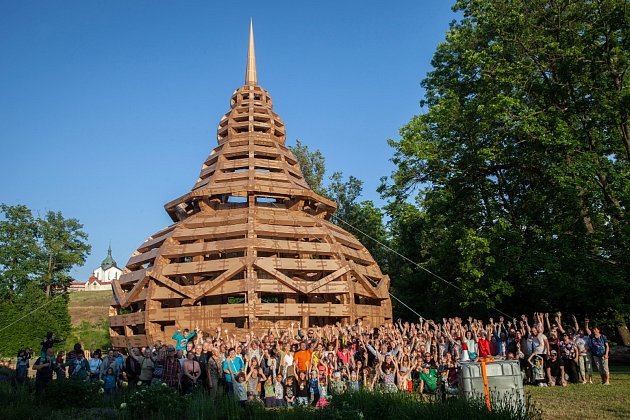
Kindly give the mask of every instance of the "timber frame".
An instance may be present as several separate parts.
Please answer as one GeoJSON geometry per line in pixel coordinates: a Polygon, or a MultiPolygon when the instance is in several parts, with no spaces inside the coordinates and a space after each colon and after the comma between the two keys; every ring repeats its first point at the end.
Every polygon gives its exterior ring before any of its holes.
{"type": "Polygon", "coordinates": [[[271,96],[257,82],[253,36],[251,25],[245,85],[233,92],[230,110],[220,121],[217,133],[218,145],[205,160],[198,179],[191,192],[166,204],[165,208],[174,223],[150,237],[131,256],[120,278],[112,283],[113,295],[109,318],[112,343],[114,347],[145,346],[159,341],[168,342],[177,328],[198,328],[211,332],[216,328],[229,328],[232,333],[266,330],[276,324],[285,328],[291,321],[304,327],[359,321],[376,326],[391,321],[390,280],[380,269],[366,248],[351,234],[328,220],[336,208],[336,204],[312,191],[305,181],[296,158],[285,145],[285,128],[279,116],[273,112],[271,96]]]}

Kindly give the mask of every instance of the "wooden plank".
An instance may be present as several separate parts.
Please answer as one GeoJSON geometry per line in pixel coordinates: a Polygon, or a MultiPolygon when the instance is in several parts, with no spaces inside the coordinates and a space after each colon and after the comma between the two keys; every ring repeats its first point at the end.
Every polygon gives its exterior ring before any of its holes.
{"type": "Polygon", "coordinates": [[[239,260],[232,259],[231,263],[228,267],[225,272],[220,275],[215,279],[211,281],[205,281],[196,286],[194,297],[196,300],[206,295],[215,289],[220,286],[231,277],[235,275],[245,267],[239,260]]]}
{"type": "Polygon", "coordinates": [[[171,245],[162,254],[165,258],[169,258],[185,256],[194,256],[222,252],[224,253],[239,250],[244,250],[252,244],[249,239],[244,238],[242,239],[228,239],[220,241],[197,243],[178,245],[171,245]]]}
{"type": "Polygon", "coordinates": [[[325,285],[337,279],[351,270],[349,266],[344,266],[338,270],[319,280],[308,286],[305,293],[309,294],[321,288],[325,285]]]}
{"type": "Polygon", "coordinates": [[[322,303],[289,303],[275,304],[271,303],[267,304],[256,304],[256,316],[294,316],[298,314],[309,316],[338,317],[343,317],[350,316],[350,310],[348,306],[342,304],[322,303]]]}
{"type": "Polygon", "coordinates": [[[159,252],[161,248],[154,248],[147,252],[141,253],[130,258],[126,265],[126,267],[134,266],[144,264],[153,261],[159,252]]]}
{"type": "Polygon", "coordinates": [[[280,258],[271,257],[267,259],[270,259],[275,269],[282,270],[291,270],[312,272],[314,271],[329,272],[333,272],[340,269],[341,267],[340,261],[336,260],[310,259],[302,259],[280,258]]]}
{"type": "Polygon", "coordinates": [[[259,268],[265,271],[287,286],[296,291],[302,293],[306,294],[306,285],[301,285],[296,281],[277,270],[274,266],[275,265],[272,259],[260,258],[255,261],[254,265],[259,268]]]}
{"type": "Polygon", "coordinates": [[[125,285],[131,283],[137,282],[141,280],[146,277],[151,268],[145,268],[138,270],[124,273],[120,276],[119,281],[121,285],[125,285]]]}
{"type": "Polygon", "coordinates": [[[236,225],[227,225],[210,227],[187,229],[179,229],[174,233],[173,238],[179,240],[191,240],[205,238],[225,237],[227,236],[240,234],[245,235],[247,231],[247,224],[238,224],[236,225]]]}
{"type": "Polygon", "coordinates": [[[109,318],[109,324],[111,327],[126,326],[133,325],[144,324],[146,319],[146,312],[136,312],[128,314],[111,316],[109,318]]]}
{"type": "Polygon", "coordinates": [[[175,322],[181,322],[178,320],[193,320],[201,326],[206,323],[216,322],[217,318],[221,322],[220,318],[235,317],[240,317],[247,316],[247,306],[244,304],[224,304],[220,305],[193,306],[174,308],[162,308],[151,311],[149,316],[152,322],[177,320],[175,322]]]}
{"type": "Polygon", "coordinates": [[[125,294],[123,301],[121,302],[121,306],[126,307],[130,305],[132,300],[141,292],[148,281],[150,276],[146,276],[135,284],[131,291],[125,294]]]}
{"type": "Polygon", "coordinates": [[[151,248],[158,247],[163,241],[167,239],[171,236],[173,231],[176,226],[177,225],[173,224],[162,230],[158,232],[153,235],[142,244],[138,248],[138,252],[145,252],[151,249],[151,248]]]}
{"type": "Polygon", "coordinates": [[[255,227],[255,231],[257,235],[274,236],[297,238],[308,238],[312,239],[317,238],[323,238],[327,235],[325,231],[318,229],[306,229],[296,226],[285,226],[265,224],[257,224],[255,227]]]}
{"type": "Polygon", "coordinates": [[[195,293],[195,286],[184,286],[177,283],[171,280],[163,275],[159,275],[155,274],[151,276],[155,281],[159,282],[165,286],[189,298],[193,297],[195,293]]]}
{"type": "Polygon", "coordinates": [[[242,257],[237,258],[232,258],[194,262],[180,263],[172,263],[165,265],[162,271],[163,275],[167,276],[174,275],[182,275],[219,272],[231,269],[237,264],[243,266],[242,257]]]}

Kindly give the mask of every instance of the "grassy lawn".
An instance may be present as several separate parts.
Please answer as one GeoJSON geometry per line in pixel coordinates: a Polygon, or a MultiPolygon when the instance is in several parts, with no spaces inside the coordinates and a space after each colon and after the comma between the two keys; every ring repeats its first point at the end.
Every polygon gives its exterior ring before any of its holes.
{"type": "Polygon", "coordinates": [[[526,386],[526,392],[532,399],[536,407],[542,411],[544,419],[630,419],[630,365],[619,365],[611,367],[611,386],[602,386],[598,373],[594,379],[594,384],[578,385],[571,385],[564,387],[545,388],[526,386]]]}
{"type": "Polygon", "coordinates": [[[108,317],[109,304],[112,298],[112,291],[90,291],[88,292],[74,292],[70,294],[69,301],[69,310],[74,327],[80,324],[84,321],[94,324],[108,317]]]}
{"type": "Polygon", "coordinates": [[[92,350],[99,348],[106,348],[110,346],[109,332],[107,324],[109,305],[112,298],[112,291],[90,291],[88,292],[75,292],[70,294],[68,309],[71,317],[72,327],[72,337],[68,337],[68,341],[66,344],[66,350],[70,349],[74,342],[81,342],[85,348],[92,350]]]}

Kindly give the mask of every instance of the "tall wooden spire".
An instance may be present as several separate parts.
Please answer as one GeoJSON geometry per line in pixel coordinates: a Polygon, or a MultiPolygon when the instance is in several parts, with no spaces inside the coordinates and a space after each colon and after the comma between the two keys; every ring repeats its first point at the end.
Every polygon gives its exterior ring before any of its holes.
{"type": "Polygon", "coordinates": [[[254,85],[258,84],[257,79],[256,59],[255,52],[254,40],[253,25],[253,20],[250,19],[249,46],[248,44],[247,61],[245,83],[247,85],[254,85]]]}
{"type": "Polygon", "coordinates": [[[120,278],[111,282],[114,294],[110,312],[110,332],[114,347],[143,346],[157,341],[168,342],[177,326],[213,330],[219,326],[236,333],[298,322],[304,327],[362,320],[366,324],[378,325],[391,320],[391,303],[389,297],[389,277],[384,275],[368,251],[354,236],[327,220],[336,209],[335,203],[313,192],[305,181],[296,158],[285,145],[285,127],[279,116],[274,112],[270,95],[257,82],[252,22],[250,32],[245,84],[232,93],[229,111],[222,117],[217,130],[218,144],[204,161],[198,178],[191,191],[164,206],[174,223],[150,237],[131,256],[120,278]]]}

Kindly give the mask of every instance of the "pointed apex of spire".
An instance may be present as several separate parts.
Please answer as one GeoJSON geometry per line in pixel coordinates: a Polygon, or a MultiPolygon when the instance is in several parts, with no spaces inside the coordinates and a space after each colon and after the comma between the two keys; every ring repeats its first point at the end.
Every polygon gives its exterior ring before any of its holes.
{"type": "Polygon", "coordinates": [[[257,79],[256,61],[255,52],[254,42],[253,25],[253,21],[250,17],[250,25],[249,40],[246,71],[245,84],[250,85],[254,85],[258,84],[257,79]]]}

